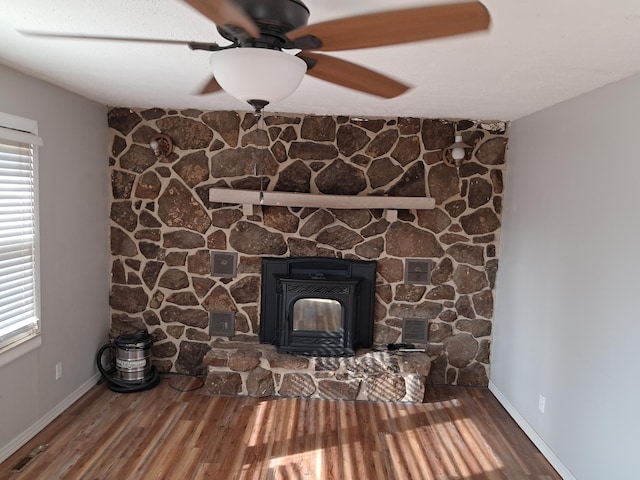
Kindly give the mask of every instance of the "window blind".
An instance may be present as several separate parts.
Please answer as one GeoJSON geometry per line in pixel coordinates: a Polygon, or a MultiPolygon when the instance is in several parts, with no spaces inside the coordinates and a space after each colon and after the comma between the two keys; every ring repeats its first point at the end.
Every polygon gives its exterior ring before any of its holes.
{"type": "Polygon", "coordinates": [[[40,138],[30,133],[0,127],[0,351],[13,344],[38,332],[39,324],[37,312],[35,248],[36,244],[35,178],[34,172],[35,145],[40,144],[40,138]]]}

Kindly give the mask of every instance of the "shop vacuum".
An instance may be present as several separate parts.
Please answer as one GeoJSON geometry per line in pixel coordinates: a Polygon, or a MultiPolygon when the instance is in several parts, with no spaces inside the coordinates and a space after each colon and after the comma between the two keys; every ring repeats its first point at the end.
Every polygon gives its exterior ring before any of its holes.
{"type": "Polygon", "coordinates": [[[142,391],[155,387],[160,382],[160,377],[155,367],[151,365],[151,348],[153,341],[147,330],[139,330],[134,332],[125,333],[116,338],[115,341],[102,346],[99,350],[96,357],[97,366],[102,376],[111,390],[120,393],[126,393],[142,391]],[[111,352],[106,369],[104,356],[107,351],[111,352]]]}

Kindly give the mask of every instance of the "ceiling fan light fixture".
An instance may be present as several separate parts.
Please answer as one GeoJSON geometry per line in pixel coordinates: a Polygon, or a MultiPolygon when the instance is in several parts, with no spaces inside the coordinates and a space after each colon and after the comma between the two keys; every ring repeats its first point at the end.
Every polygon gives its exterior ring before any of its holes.
{"type": "Polygon", "coordinates": [[[298,57],[281,51],[261,48],[249,48],[243,47],[214,52],[210,58],[210,64],[215,78],[221,87],[232,96],[253,106],[257,102],[264,104],[274,103],[291,95],[299,86],[307,70],[307,64],[298,57]]]}

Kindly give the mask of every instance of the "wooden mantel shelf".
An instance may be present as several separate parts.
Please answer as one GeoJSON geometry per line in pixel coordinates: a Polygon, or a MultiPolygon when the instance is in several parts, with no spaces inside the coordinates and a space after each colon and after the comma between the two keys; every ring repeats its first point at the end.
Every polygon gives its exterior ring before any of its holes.
{"type": "Polygon", "coordinates": [[[304,207],[338,209],[383,209],[387,211],[387,219],[396,218],[398,209],[432,209],[435,205],[435,199],[430,197],[369,196],[317,194],[282,192],[274,192],[221,188],[212,187],[209,191],[209,201],[214,202],[236,204],[242,204],[246,215],[251,213],[254,205],[304,207]]]}

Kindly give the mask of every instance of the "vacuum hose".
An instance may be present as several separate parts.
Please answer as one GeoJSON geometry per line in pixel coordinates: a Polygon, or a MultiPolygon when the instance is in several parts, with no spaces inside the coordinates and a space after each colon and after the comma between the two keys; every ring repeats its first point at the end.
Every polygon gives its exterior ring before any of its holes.
{"type": "Polygon", "coordinates": [[[124,335],[115,342],[109,343],[100,348],[96,356],[96,361],[98,369],[112,391],[120,393],[126,393],[142,391],[155,387],[160,382],[160,376],[154,366],[150,367],[148,373],[141,378],[136,378],[131,380],[127,380],[120,377],[116,365],[112,362],[109,368],[105,369],[103,362],[103,358],[104,352],[111,349],[115,350],[119,348],[127,347],[127,345],[120,341],[124,335]]]}

